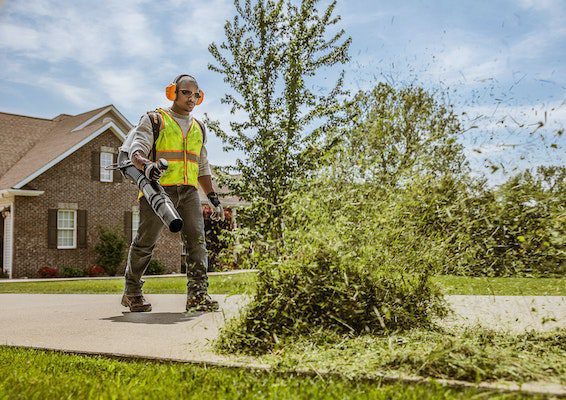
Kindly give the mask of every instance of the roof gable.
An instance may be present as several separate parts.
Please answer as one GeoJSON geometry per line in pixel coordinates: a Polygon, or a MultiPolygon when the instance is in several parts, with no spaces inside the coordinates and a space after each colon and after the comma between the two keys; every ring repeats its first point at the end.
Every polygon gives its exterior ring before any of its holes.
{"type": "Polygon", "coordinates": [[[74,116],[70,116],[62,114],[51,120],[46,120],[0,113],[0,138],[2,142],[2,147],[13,147],[13,154],[5,160],[2,156],[0,174],[0,189],[11,188],[20,188],[65,158],[96,137],[109,129],[123,141],[131,125],[113,105],[109,105],[74,116]]]}
{"type": "Polygon", "coordinates": [[[49,120],[10,114],[0,113],[0,176],[2,176],[40,140],[53,126],[53,121],[49,120]]]}

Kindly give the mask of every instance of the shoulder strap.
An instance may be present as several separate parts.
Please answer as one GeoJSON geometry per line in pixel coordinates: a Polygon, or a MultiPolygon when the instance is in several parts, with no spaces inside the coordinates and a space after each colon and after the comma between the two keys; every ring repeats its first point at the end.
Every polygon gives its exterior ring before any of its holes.
{"type": "Polygon", "coordinates": [[[198,119],[193,117],[194,120],[199,124],[203,137],[203,142],[204,142],[206,135],[206,128],[203,122],[198,119]]]}
{"type": "Polygon", "coordinates": [[[149,117],[152,125],[153,139],[153,145],[151,151],[152,161],[156,161],[156,143],[159,136],[160,131],[162,123],[162,118],[159,112],[154,110],[146,112],[149,117]]]}

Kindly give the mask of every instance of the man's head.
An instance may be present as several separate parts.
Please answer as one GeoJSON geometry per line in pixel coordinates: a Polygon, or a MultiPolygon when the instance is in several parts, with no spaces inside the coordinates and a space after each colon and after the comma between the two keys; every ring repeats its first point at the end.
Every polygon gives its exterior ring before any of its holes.
{"type": "Polygon", "coordinates": [[[194,77],[187,75],[182,75],[175,80],[175,94],[172,107],[173,111],[187,116],[201,100],[204,94],[199,88],[197,81],[194,77]]]}

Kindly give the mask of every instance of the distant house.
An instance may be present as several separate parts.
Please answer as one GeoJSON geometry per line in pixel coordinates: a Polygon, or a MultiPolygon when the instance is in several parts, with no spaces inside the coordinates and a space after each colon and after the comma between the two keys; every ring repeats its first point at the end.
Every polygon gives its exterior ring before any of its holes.
{"type": "MultiPolygon", "coordinates": [[[[132,125],[112,104],[74,116],[62,114],[52,119],[47,119],[4,113],[0,114],[0,267],[9,278],[36,277],[40,268],[68,266],[86,268],[95,264],[94,246],[97,242],[99,225],[121,231],[130,240],[137,230],[139,217],[136,186],[124,180],[118,171],[108,171],[104,167],[116,161],[117,151],[132,125]]],[[[182,245],[179,234],[173,234],[164,230],[154,252],[156,258],[165,264],[170,272],[181,270],[182,245]]],[[[202,203],[206,204],[206,196],[201,193],[202,203]]]]}

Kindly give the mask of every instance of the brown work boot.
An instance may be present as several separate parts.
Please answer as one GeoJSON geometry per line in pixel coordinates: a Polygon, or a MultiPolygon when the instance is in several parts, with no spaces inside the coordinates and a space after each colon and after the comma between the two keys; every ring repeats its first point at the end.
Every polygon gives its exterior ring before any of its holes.
{"type": "Polygon", "coordinates": [[[218,302],[212,299],[208,294],[204,293],[205,294],[189,295],[187,296],[186,307],[187,312],[199,311],[208,312],[213,312],[218,310],[219,306],[218,302]]]}
{"type": "Polygon", "coordinates": [[[121,301],[122,306],[129,307],[131,312],[148,312],[152,310],[151,304],[146,300],[142,294],[138,295],[130,295],[124,294],[121,301]]]}

